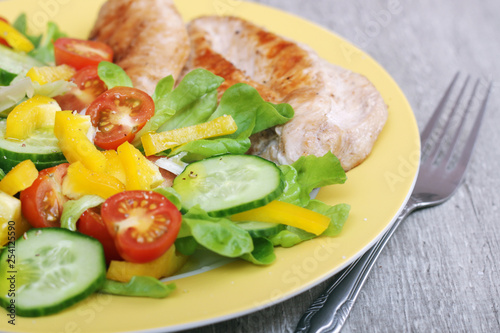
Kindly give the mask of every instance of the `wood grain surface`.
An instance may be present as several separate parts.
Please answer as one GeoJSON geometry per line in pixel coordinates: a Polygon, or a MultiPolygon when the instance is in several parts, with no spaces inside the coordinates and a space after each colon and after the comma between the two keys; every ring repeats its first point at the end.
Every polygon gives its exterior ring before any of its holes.
{"type": "MultiPolygon", "coordinates": [[[[413,109],[420,128],[425,124],[455,72],[461,71],[494,83],[486,117],[473,158],[464,183],[452,199],[440,206],[417,212],[410,216],[397,231],[382,254],[367,281],[342,332],[500,332],[500,221],[499,217],[500,189],[500,111],[500,37],[500,0],[473,1],[465,0],[418,1],[388,0],[363,1],[359,0],[254,0],[261,3],[293,13],[318,24],[348,39],[375,58],[393,77],[405,93],[413,109]]],[[[310,304],[329,285],[328,281],[285,302],[246,316],[189,331],[193,333],[243,332],[248,333],[292,332],[302,314],[310,304]]]]}

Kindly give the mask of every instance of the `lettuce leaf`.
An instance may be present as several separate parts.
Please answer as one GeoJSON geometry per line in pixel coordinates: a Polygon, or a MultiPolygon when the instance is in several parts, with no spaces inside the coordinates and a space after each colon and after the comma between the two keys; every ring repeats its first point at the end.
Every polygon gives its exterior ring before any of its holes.
{"type": "Polygon", "coordinates": [[[121,67],[113,63],[106,61],[101,61],[98,65],[98,75],[101,80],[105,83],[108,89],[118,86],[133,87],[131,79],[121,67]]]}
{"type": "Polygon", "coordinates": [[[168,100],[166,97],[171,93],[175,83],[172,74],[160,80],[157,84],[153,93],[152,98],[155,104],[155,114],[148,121],[142,129],[136,134],[132,144],[137,147],[141,147],[141,136],[145,133],[152,131],[157,131],[161,125],[162,125],[174,115],[176,111],[168,106],[168,100]]]}
{"type": "Polygon", "coordinates": [[[176,110],[181,110],[196,102],[200,98],[206,94],[215,90],[221,85],[224,79],[204,69],[196,69],[186,74],[186,75],[175,89],[166,97],[171,104],[168,106],[176,110]]]}
{"type": "Polygon", "coordinates": [[[256,89],[247,84],[242,83],[238,83],[226,90],[222,97],[218,107],[208,120],[209,121],[224,115],[231,115],[239,128],[235,133],[225,136],[226,138],[241,139],[246,138],[255,133],[264,130],[273,126],[282,124],[290,120],[294,114],[291,106],[284,104],[277,106],[263,100],[256,89]]]}
{"type": "Polygon", "coordinates": [[[184,123],[187,117],[191,118],[191,124],[199,123],[206,120],[200,120],[190,116],[190,111],[194,108],[198,110],[197,113],[203,116],[204,112],[200,112],[199,109],[204,110],[214,108],[206,105],[217,101],[212,97],[204,97],[204,96],[213,92],[220,86],[224,79],[204,69],[195,69],[187,74],[175,89],[161,97],[159,93],[155,96],[156,100],[155,105],[160,105],[164,108],[175,110],[175,114],[157,129],[158,132],[170,130],[176,128],[180,124],[184,123]],[[198,102],[203,97],[208,100],[202,102],[198,102]],[[197,103],[201,103],[201,105],[196,106],[197,103]]]}
{"type": "Polygon", "coordinates": [[[245,154],[250,147],[249,137],[257,131],[263,130],[286,122],[293,117],[293,109],[287,104],[274,105],[263,100],[256,89],[246,84],[236,84],[226,90],[222,97],[219,105],[217,107],[217,90],[205,94],[187,108],[181,112],[177,112],[171,119],[161,126],[160,130],[170,130],[176,128],[190,126],[212,120],[223,115],[231,115],[239,128],[235,133],[218,138],[194,141],[173,149],[168,156],[174,156],[184,151],[185,156],[181,159],[185,162],[191,162],[212,156],[229,153],[236,154],[245,154]]]}
{"type": "Polygon", "coordinates": [[[191,236],[186,236],[188,237],[177,238],[175,242],[175,246],[176,250],[177,251],[185,255],[193,255],[198,247],[198,244],[195,239],[191,236]]]}
{"type": "Polygon", "coordinates": [[[125,283],[106,279],[99,292],[108,294],[126,296],[158,298],[166,298],[172,291],[176,289],[175,283],[165,284],[157,279],[149,276],[133,276],[129,282],[125,283]]]}
{"type": "Polygon", "coordinates": [[[240,258],[258,265],[268,265],[274,262],[277,256],[274,253],[274,247],[273,243],[269,240],[265,238],[254,238],[253,240],[254,250],[250,253],[243,254],[240,258]]]}
{"type": "Polygon", "coordinates": [[[269,239],[273,244],[275,246],[280,246],[285,248],[294,246],[304,241],[312,239],[316,237],[316,235],[294,227],[288,226],[287,225],[287,229],[281,231],[277,234],[273,236],[269,237],[269,239]]]}
{"type": "Polygon", "coordinates": [[[63,32],[61,31],[55,22],[48,21],[46,31],[42,37],[39,41],[39,43],[35,44],[35,49],[29,52],[28,55],[48,65],[55,65],[54,51],[54,47],[53,42],[59,38],[68,36],[63,32]]]}
{"type": "Polygon", "coordinates": [[[154,189],[153,190],[153,191],[163,195],[164,196],[179,210],[182,208],[181,198],[179,194],[171,187],[158,187],[154,189]]]}
{"type": "Polygon", "coordinates": [[[152,96],[151,96],[155,104],[164,96],[168,94],[172,91],[174,87],[175,81],[172,75],[168,75],[170,76],[165,77],[159,81],[158,82],[155,88],[155,90],[152,96]]]}
{"type": "Polygon", "coordinates": [[[54,52],[54,47],[53,42],[59,38],[68,36],[60,30],[57,24],[51,21],[48,22],[45,33],[38,35],[32,35],[28,33],[27,18],[25,13],[21,13],[12,24],[12,26],[26,37],[35,47],[28,55],[46,65],[55,65],[54,52]]]}
{"type": "Polygon", "coordinates": [[[223,81],[223,79],[204,69],[195,69],[187,74],[175,89],[173,89],[175,83],[172,76],[165,77],[159,81],[152,96],[155,106],[155,114],[136,135],[132,143],[137,147],[141,146],[141,137],[144,133],[152,131],[162,132],[173,129],[182,124],[192,125],[203,121],[208,118],[215,108],[217,103],[216,90],[223,81]]]}
{"type": "Polygon", "coordinates": [[[255,126],[252,132],[254,134],[272,127],[274,126],[283,124],[287,122],[292,119],[294,115],[294,111],[291,105],[285,103],[279,104],[274,104],[267,102],[268,105],[273,107],[271,108],[266,106],[258,109],[257,112],[255,126]]]}
{"type": "Polygon", "coordinates": [[[244,83],[234,85],[225,91],[218,106],[218,88],[224,80],[205,69],[195,69],[187,74],[174,90],[173,77],[166,77],[159,82],[152,97],[155,103],[155,114],[137,134],[133,142],[136,147],[141,145],[140,137],[145,133],[151,131],[161,132],[195,125],[209,121],[223,115],[231,115],[238,126],[236,133],[219,138],[195,141],[176,148],[169,152],[168,157],[184,153],[183,161],[193,161],[220,154],[230,153],[235,154],[243,154],[247,152],[250,146],[249,138],[252,134],[289,121],[294,115],[293,108],[287,104],[275,105],[263,100],[256,89],[244,83]]]}
{"type": "Polygon", "coordinates": [[[155,113],[152,118],[150,118],[143,128],[138,132],[136,134],[134,139],[132,143],[135,147],[140,147],[142,144],[140,137],[144,134],[151,131],[157,131],[159,127],[163,124],[174,115],[176,111],[172,109],[165,105],[161,105],[157,106],[155,105],[155,113]]]}
{"type": "Polygon", "coordinates": [[[283,165],[279,166],[282,172],[282,179],[285,185],[283,193],[276,199],[303,207],[307,206],[310,200],[310,194],[313,189],[329,185],[337,184],[341,184],[345,182],[347,178],[339,160],[330,151],[320,158],[312,155],[299,157],[301,158],[291,165],[283,165]]]}
{"type": "Polygon", "coordinates": [[[42,34],[41,34],[37,36],[28,34],[27,29],[27,17],[25,13],[21,13],[12,24],[13,27],[21,33],[29,40],[30,40],[33,45],[38,46],[43,36],[42,34]]]}
{"type": "Polygon", "coordinates": [[[341,231],[348,217],[350,210],[350,205],[346,204],[338,204],[334,206],[331,206],[322,202],[318,200],[311,200],[306,207],[306,208],[316,212],[324,215],[330,218],[330,222],[329,227],[321,234],[324,236],[337,236],[341,231]]]}
{"type": "Polygon", "coordinates": [[[217,218],[211,217],[205,212],[197,207],[193,207],[183,217],[182,223],[189,228],[191,235],[196,241],[196,242],[209,250],[226,257],[234,258],[239,257],[247,253],[251,253],[254,249],[252,239],[248,232],[239,227],[229,220],[225,218],[217,218]]]}
{"type": "Polygon", "coordinates": [[[217,90],[213,90],[203,95],[197,100],[192,103],[179,111],[161,127],[161,131],[166,131],[178,128],[186,127],[202,123],[207,121],[207,120],[217,107],[217,90]]]}
{"type": "Polygon", "coordinates": [[[298,181],[298,174],[297,170],[293,167],[289,165],[281,165],[277,167],[279,167],[282,173],[281,177],[284,184],[284,188],[283,192],[277,199],[277,200],[289,203],[300,206],[303,206],[301,201],[302,195],[301,187],[298,181]]]}
{"type": "MultiPolygon", "coordinates": [[[[333,207],[318,200],[310,200],[305,207],[306,208],[324,215],[330,218],[330,222],[328,227],[322,234],[322,236],[337,236],[341,231],[348,217],[350,210],[350,206],[346,204],[338,204],[333,207]]],[[[302,242],[316,237],[315,235],[300,229],[289,226],[287,226],[286,229],[281,231],[277,234],[269,237],[274,246],[290,247],[298,244],[302,242]]],[[[283,201],[290,202],[285,200],[283,201]]]]}
{"type": "Polygon", "coordinates": [[[18,74],[12,73],[10,72],[1,68],[0,69],[0,86],[8,86],[17,75],[18,74]]]}
{"type": "Polygon", "coordinates": [[[323,157],[317,157],[313,155],[302,156],[295,162],[291,166],[297,170],[297,176],[296,181],[300,187],[300,197],[301,205],[306,206],[310,199],[309,194],[313,189],[334,184],[344,184],[347,178],[338,158],[332,152],[327,152],[323,157]]]}
{"type": "Polygon", "coordinates": [[[98,206],[106,200],[101,197],[94,195],[86,195],[76,200],[70,200],[63,204],[63,211],[61,217],[61,227],[68,229],[72,231],[76,231],[76,224],[80,217],[87,209],[98,206]]]}
{"type": "Polygon", "coordinates": [[[186,154],[180,159],[184,162],[189,163],[213,156],[217,155],[230,153],[233,154],[243,154],[247,152],[251,144],[250,139],[247,138],[243,139],[216,138],[216,139],[199,140],[190,142],[174,149],[170,152],[168,156],[174,156],[183,152],[186,154]]]}
{"type": "Polygon", "coordinates": [[[176,88],[171,90],[173,83],[169,78],[164,84],[161,80],[153,96],[156,108],[155,114],[146,125],[136,136],[135,145],[140,145],[140,136],[147,131],[166,131],[198,124],[212,120],[223,115],[231,115],[238,126],[236,133],[219,138],[194,141],[176,148],[169,152],[168,157],[184,153],[182,160],[186,162],[190,162],[216,155],[229,153],[236,154],[243,154],[247,152],[250,146],[249,137],[255,133],[276,125],[282,124],[290,120],[294,116],[293,108],[287,104],[275,105],[263,100],[256,89],[244,83],[233,85],[224,93],[218,106],[217,103],[217,89],[223,81],[223,79],[203,69],[195,69],[186,75],[176,88]]]}
{"type": "Polygon", "coordinates": [[[272,242],[265,238],[252,238],[249,233],[228,219],[211,217],[205,212],[197,206],[191,209],[184,215],[180,233],[175,243],[176,250],[186,255],[191,255],[201,246],[217,254],[225,257],[234,258],[238,257],[242,259],[258,265],[268,265],[275,261],[274,247],[272,242]]]}

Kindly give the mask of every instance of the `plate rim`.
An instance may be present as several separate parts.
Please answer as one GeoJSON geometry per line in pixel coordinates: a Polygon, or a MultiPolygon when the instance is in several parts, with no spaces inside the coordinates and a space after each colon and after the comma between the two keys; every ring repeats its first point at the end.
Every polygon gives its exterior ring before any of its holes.
{"type": "MultiPolygon", "coordinates": [[[[244,310],[224,315],[196,321],[192,321],[188,323],[141,330],[137,332],[168,332],[195,328],[213,324],[232,319],[247,315],[275,305],[283,302],[317,286],[339,272],[365,253],[369,248],[375,244],[392,225],[406,204],[410,197],[416,182],[419,168],[419,163],[413,177],[411,186],[397,212],[383,230],[359,251],[335,269],[330,271],[328,274],[321,277],[308,284],[303,284],[300,288],[281,297],[270,301],[259,307],[250,307],[244,310]]],[[[363,50],[359,49],[350,41],[327,28],[316,23],[303,18],[295,14],[273,7],[263,4],[252,2],[244,4],[252,6],[264,7],[268,10],[276,11],[312,25],[316,28],[323,30],[341,40],[353,46],[371,61],[379,67],[394,83],[408,108],[411,113],[415,127],[416,122],[413,110],[402,90],[392,77],[379,63],[363,50]]],[[[13,2],[13,0],[9,0],[8,2],[13,2]]]]}

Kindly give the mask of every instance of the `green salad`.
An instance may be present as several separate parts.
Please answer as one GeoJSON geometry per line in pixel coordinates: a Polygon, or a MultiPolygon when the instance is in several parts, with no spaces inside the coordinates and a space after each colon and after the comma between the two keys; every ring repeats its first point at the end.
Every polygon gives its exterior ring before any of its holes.
{"type": "Polygon", "coordinates": [[[43,35],[35,36],[27,34],[26,15],[21,15],[11,26],[31,43],[33,48],[27,52],[0,44],[0,199],[11,202],[1,221],[5,230],[0,257],[0,304],[9,311],[15,306],[16,315],[34,317],[56,313],[97,292],[126,296],[164,298],[176,289],[174,284],[161,282],[162,278],[176,273],[190,257],[200,251],[217,256],[247,261],[249,265],[271,265],[276,260],[275,247],[291,247],[317,237],[333,237],[339,235],[351,209],[348,204],[330,205],[310,197],[314,189],[335,184],[343,184],[347,179],[338,159],[331,153],[320,156],[303,156],[291,165],[279,165],[257,156],[247,154],[251,146],[251,136],[289,121],[295,113],[289,104],[275,104],[265,101],[251,85],[240,83],[229,87],[219,100],[218,91],[224,79],[204,69],[193,70],[176,83],[171,75],[160,80],[151,96],[133,87],[132,81],[123,69],[109,61],[73,51],[82,45],[89,49],[99,47],[86,41],[68,39],[52,21],[43,35]],[[94,65],[61,61],[57,54],[71,52],[94,61],[94,65]],[[9,279],[14,273],[16,282],[14,290],[9,279]]]}

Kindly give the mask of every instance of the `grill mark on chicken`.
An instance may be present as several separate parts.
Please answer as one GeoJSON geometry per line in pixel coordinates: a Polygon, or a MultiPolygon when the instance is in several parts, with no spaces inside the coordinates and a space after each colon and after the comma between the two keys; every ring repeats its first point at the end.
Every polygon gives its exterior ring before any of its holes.
{"type": "MultiPolygon", "coordinates": [[[[220,54],[212,50],[207,40],[202,36],[195,37],[197,35],[193,33],[191,41],[192,47],[197,56],[189,60],[186,67],[190,69],[197,68],[203,68],[212,72],[219,76],[223,77],[225,81],[221,85],[219,88],[219,100],[223,93],[223,92],[233,85],[241,82],[246,83],[256,88],[264,99],[270,101],[279,100],[279,98],[274,91],[246,76],[241,70],[237,68],[230,62],[220,54]]],[[[188,73],[184,70],[184,74],[188,73]]]]}
{"type": "Polygon", "coordinates": [[[235,83],[242,82],[248,83],[257,89],[263,98],[274,103],[288,103],[295,109],[295,117],[287,123],[252,137],[252,147],[250,153],[257,154],[281,164],[291,164],[301,156],[313,154],[320,157],[330,150],[339,158],[344,169],[348,170],[360,164],[369,154],[387,118],[387,108],[377,89],[363,76],[327,62],[306,46],[295,43],[238,18],[232,17],[202,17],[191,22],[188,27],[188,32],[192,42],[190,59],[184,69],[184,73],[199,67],[212,71],[227,80],[219,90],[220,94],[235,83]]]}

